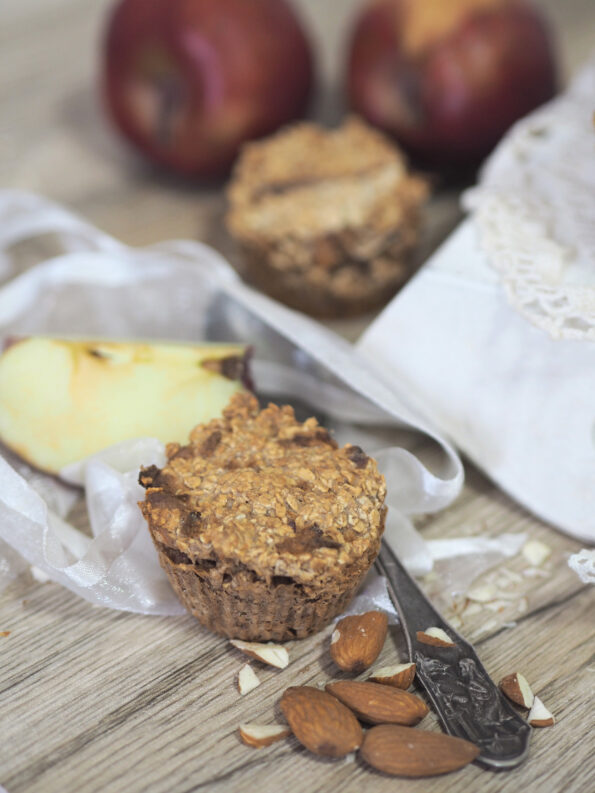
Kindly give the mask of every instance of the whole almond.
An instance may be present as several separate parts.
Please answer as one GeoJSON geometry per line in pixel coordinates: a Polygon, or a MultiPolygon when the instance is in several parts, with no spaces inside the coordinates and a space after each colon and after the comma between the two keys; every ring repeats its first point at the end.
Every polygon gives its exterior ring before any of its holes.
{"type": "Polygon", "coordinates": [[[448,773],[459,769],[472,762],[479,755],[480,749],[468,741],[441,733],[428,732],[391,724],[376,726],[367,731],[360,752],[361,757],[374,768],[388,774],[409,777],[422,777],[448,773]]]}
{"type": "Polygon", "coordinates": [[[354,712],[364,722],[375,724],[390,724],[412,725],[416,724],[428,713],[428,707],[420,698],[408,692],[373,682],[344,680],[326,684],[326,690],[354,712]]]}
{"type": "Polygon", "coordinates": [[[342,670],[353,673],[358,674],[368,668],[377,658],[383,647],[387,632],[388,617],[385,613],[377,611],[372,611],[359,615],[347,616],[339,621],[331,637],[330,653],[333,660],[342,670]]]}
{"type": "Polygon", "coordinates": [[[334,697],[316,688],[305,686],[287,688],[281,699],[280,707],[298,741],[313,753],[328,757],[342,757],[354,751],[360,746],[363,739],[363,731],[353,713],[334,697]]]}

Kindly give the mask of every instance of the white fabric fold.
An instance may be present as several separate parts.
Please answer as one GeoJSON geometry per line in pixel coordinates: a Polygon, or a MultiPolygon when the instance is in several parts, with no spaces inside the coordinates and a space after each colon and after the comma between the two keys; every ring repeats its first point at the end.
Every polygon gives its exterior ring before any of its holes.
{"type": "Polygon", "coordinates": [[[381,365],[384,377],[396,388],[407,389],[420,413],[431,414],[436,427],[504,490],[540,518],[575,537],[595,544],[595,406],[591,395],[595,392],[595,343],[553,338],[532,325],[510,306],[479,245],[471,220],[465,222],[401,293],[372,324],[357,344],[360,351],[381,365]],[[407,345],[386,345],[386,338],[409,338],[407,345]]]}
{"type": "Polygon", "coordinates": [[[569,566],[578,576],[583,583],[588,583],[595,584],[595,549],[583,549],[577,553],[571,555],[568,561],[569,566]]]}

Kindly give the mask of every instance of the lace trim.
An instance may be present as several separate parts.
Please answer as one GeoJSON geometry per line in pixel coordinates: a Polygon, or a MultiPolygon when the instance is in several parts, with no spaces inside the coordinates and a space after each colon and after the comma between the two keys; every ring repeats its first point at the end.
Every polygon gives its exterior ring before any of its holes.
{"type": "Polygon", "coordinates": [[[581,551],[570,556],[568,563],[570,567],[579,577],[583,583],[590,583],[595,584],[595,550],[582,549],[581,551]]]}
{"type": "Polygon", "coordinates": [[[498,272],[511,305],[532,323],[555,338],[595,340],[595,131],[592,114],[595,107],[595,57],[573,83],[568,93],[519,123],[498,148],[485,167],[479,186],[464,195],[464,205],[475,212],[474,217],[483,247],[493,268],[498,272]]]}

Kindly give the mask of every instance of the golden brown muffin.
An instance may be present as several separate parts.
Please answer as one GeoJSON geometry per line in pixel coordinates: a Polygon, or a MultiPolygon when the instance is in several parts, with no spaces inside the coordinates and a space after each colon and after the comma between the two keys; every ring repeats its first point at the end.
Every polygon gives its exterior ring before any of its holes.
{"type": "Polygon", "coordinates": [[[227,218],[228,229],[240,246],[245,277],[258,287],[291,306],[317,316],[338,317],[352,315],[383,305],[411,273],[410,253],[418,238],[422,205],[427,195],[427,184],[421,178],[409,175],[402,154],[385,136],[356,118],[350,118],[340,128],[328,130],[311,123],[296,125],[266,139],[248,144],[242,149],[228,192],[230,208],[227,218]]]}
{"type": "Polygon", "coordinates": [[[355,445],[340,448],[314,418],[297,423],[292,407],[271,405],[260,412],[256,398],[244,393],[234,395],[222,418],[194,428],[188,445],[170,444],[167,449],[168,462],[162,470],[153,466],[142,470],[139,481],[147,488],[145,501],[140,503],[163,567],[185,607],[211,630],[230,637],[254,640],[279,640],[301,638],[322,628],[347,605],[378,552],[385,519],[385,482],[374,461],[355,445]]]}

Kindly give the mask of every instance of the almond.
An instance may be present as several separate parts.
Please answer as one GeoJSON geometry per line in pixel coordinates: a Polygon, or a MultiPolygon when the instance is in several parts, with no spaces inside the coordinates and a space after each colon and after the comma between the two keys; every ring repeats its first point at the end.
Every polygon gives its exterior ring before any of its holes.
{"type": "Polygon", "coordinates": [[[416,636],[418,641],[425,644],[436,646],[451,647],[456,645],[444,630],[438,627],[430,627],[423,631],[417,631],[416,636]]]}
{"type": "Polygon", "coordinates": [[[479,613],[483,610],[481,605],[479,603],[475,602],[468,601],[468,602],[463,611],[464,618],[465,617],[473,616],[479,613]]]}
{"type": "Polygon", "coordinates": [[[419,697],[397,688],[393,688],[373,682],[345,680],[327,684],[326,690],[354,712],[362,721],[373,724],[388,723],[411,725],[417,724],[428,712],[428,707],[419,697]]]}
{"type": "Polygon", "coordinates": [[[388,621],[387,614],[377,611],[371,611],[360,615],[348,616],[339,621],[331,637],[330,653],[333,660],[342,670],[353,673],[358,674],[366,669],[376,660],[382,649],[386,637],[388,621]]]}
{"type": "Polygon", "coordinates": [[[534,695],[529,684],[524,676],[519,673],[514,673],[504,677],[499,683],[499,687],[506,697],[519,706],[529,709],[532,707],[534,700],[534,695]]]}
{"type": "Polygon", "coordinates": [[[538,540],[529,540],[524,545],[522,549],[522,554],[527,561],[534,567],[540,567],[548,558],[552,554],[552,549],[544,543],[538,540]]]}
{"type": "Polygon", "coordinates": [[[279,725],[270,725],[252,724],[242,724],[239,728],[240,737],[245,744],[257,748],[262,748],[283,739],[291,734],[291,730],[285,726],[279,725]]]}
{"type": "Polygon", "coordinates": [[[314,687],[302,686],[288,688],[281,697],[280,707],[298,741],[313,753],[328,757],[342,757],[354,751],[360,746],[363,739],[363,731],[353,713],[334,697],[314,687]]]}
{"type": "Polygon", "coordinates": [[[369,681],[391,686],[405,690],[410,687],[414,679],[416,671],[416,665],[413,663],[408,663],[382,667],[373,671],[368,679],[369,681]]]}
{"type": "Polygon", "coordinates": [[[240,670],[238,676],[238,690],[241,695],[245,695],[260,685],[260,681],[252,668],[249,664],[245,664],[240,670]]]}
{"type": "Polygon", "coordinates": [[[286,647],[272,643],[263,643],[249,642],[241,640],[230,640],[230,643],[235,647],[248,655],[262,662],[278,668],[286,668],[289,662],[289,657],[286,647]]]}
{"type": "Polygon", "coordinates": [[[551,713],[545,706],[538,696],[534,696],[534,700],[528,718],[529,724],[534,727],[542,727],[553,726],[555,722],[554,717],[551,713]]]}
{"type": "Polygon", "coordinates": [[[377,726],[367,731],[360,752],[361,757],[374,768],[388,774],[409,777],[421,777],[448,773],[459,769],[476,759],[480,751],[478,747],[468,741],[441,733],[429,732],[391,724],[377,726]]]}
{"type": "Polygon", "coordinates": [[[486,603],[496,599],[498,592],[494,584],[485,584],[474,587],[468,590],[467,594],[467,598],[472,601],[480,603],[486,603]]]}

